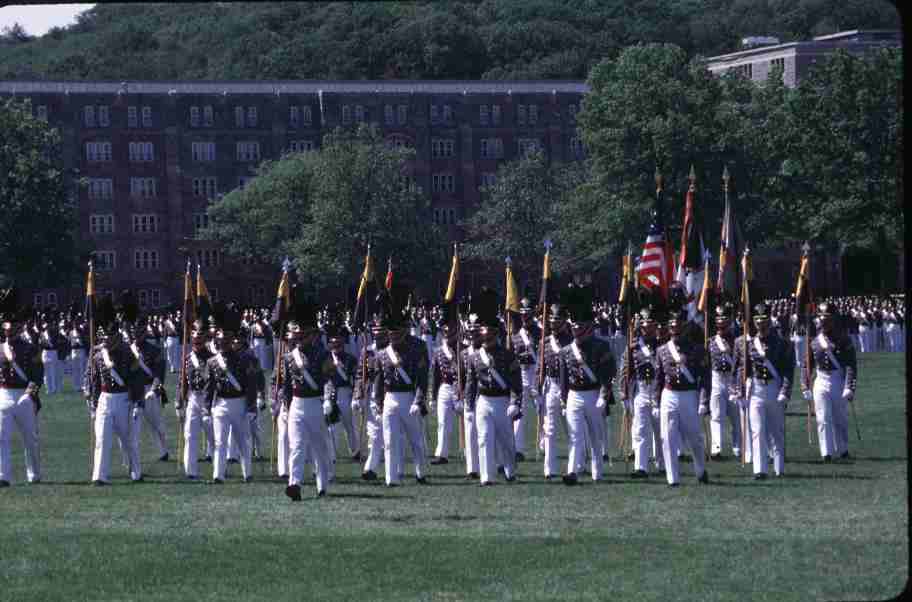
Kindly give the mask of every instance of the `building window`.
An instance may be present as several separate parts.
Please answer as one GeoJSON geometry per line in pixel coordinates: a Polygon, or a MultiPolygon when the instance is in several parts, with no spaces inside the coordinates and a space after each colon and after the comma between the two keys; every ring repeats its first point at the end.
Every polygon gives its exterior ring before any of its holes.
{"type": "Polygon", "coordinates": [[[114,232],[114,218],[113,214],[90,214],[90,234],[110,234],[114,232]]]}
{"type": "Polygon", "coordinates": [[[113,195],[113,181],[109,178],[90,178],[88,181],[88,198],[94,200],[104,200],[111,199],[113,195]]]}
{"type": "Polygon", "coordinates": [[[236,128],[243,128],[245,125],[245,121],[244,117],[245,115],[243,106],[236,106],[235,109],[235,124],[236,128]]]}
{"type": "Polygon", "coordinates": [[[289,106],[289,128],[297,128],[299,125],[300,108],[297,106],[289,106]]]}
{"type": "Polygon", "coordinates": [[[215,142],[192,142],[191,146],[192,156],[192,160],[195,162],[211,162],[215,161],[215,142]]]}
{"type": "Polygon", "coordinates": [[[521,105],[517,105],[517,124],[522,126],[526,125],[527,121],[527,116],[526,105],[519,104],[521,105]]]}
{"type": "Polygon", "coordinates": [[[408,123],[408,105],[398,105],[397,109],[398,125],[402,126],[408,123]]]}
{"type": "Polygon", "coordinates": [[[395,114],[393,111],[393,105],[383,105],[383,122],[387,125],[392,125],[396,122],[394,120],[395,114]]]}
{"type": "Polygon", "coordinates": [[[161,301],[161,292],[159,288],[149,289],[149,297],[150,303],[152,308],[159,308],[161,301]]]}
{"type": "Polygon", "coordinates": [[[449,208],[434,208],[434,222],[438,225],[456,225],[456,216],[455,209],[449,208]]]}
{"type": "Polygon", "coordinates": [[[452,123],[453,119],[453,113],[451,105],[445,104],[443,107],[443,113],[442,115],[444,123],[452,123]]]}
{"type": "Polygon", "coordinates": [[[108,162],[112,160],[111,142],[88,142],[86,145],[86,160],[90,162],[108,162]]]}
{"type": "Polygon", "coordinates": [[[138,289],[137,294],[138,304],[141,309],[148,309],[148,294],[147,290],[143,289],[138,289]]]}
{"type": "Polygon", "coordinates": [[[407,175],[400,175],[399,179],[400,185],[401,190],[411,192],[418,192],[420,189],[417,184],[415,176],[407,175]]]}
{"type": "Polygon", "coordinates": [[[534,105],[529,105],[528,110],[528,123],[531,125],[536,125],[538,122],[538,106],[533,104],[534,105]]]}
{"type": "Polygon", "coordinates": [[[491,120],[493,125],[500,125],[501,121],[501,109],[500,105],[491,105],[491,120]]]}
{"type": "Polygon", "coordinates": [[[435,104],[430,104],[430,120],[432,124],[439,124],[440,120],[439,106],[435,104]]]}
{"type": "Polygon", "coordinates": [[[739,75],[747,79],[753,79],[753,74],[752,63],[747,63],[734,67],[734,71],[739,75]]]}
{"type": "Polygon", "coordinates": [[[203,121],[204,127],[212,127],[214,121],[213,112],[213,108],[210,104],[203,107],[203,121]]]}
{"type": "Polygon", "coordinates": [[[106,105],[99,105],[98,108],[98,122],[100,127],[110,127],[110,120],[109,107],[106,105]]]}
{"type": "Polygon", "coordinates": [[[480,140],[481,144],[480,153],[482,158],[503,158],[503,140],[500,138],[488,138],[480,140]]]}
{"type": "Polygon", "coordinates": [[[194,213],[193,215],[194,231],[195,235],[199,235],[209,227],[209,217],[207,213],[194,213]]]}
{"type": "Polygon", "coordinates": [[[198,106],[190,106],[190,127],[200,127],[200,110],[198,106]]]}
{"type": "Polygon", "coordinates": [[[315,149],[313,140],[295,140],[290,142],[290,148],[291,152],[299,152],[312,151],[315,149]]]}
{"type": "Polygon", "coordinates": [[[131,186],[130,191],[131,197],[146,198],[155,198],[157,194],[156,178],[150,177],[134,177],[130,179],[131,186]]]}
{"type": "Polygon", "coordinates": [[[217,195],[217,177],[200,177],[198,178],[193,178],[193,195],[197,197],[212,198],[217,195]]]}
{"type": "Polygon", "coordinates": [[[217,267],[221,265],[221,256],[220,251],[214,249],[196,250],[196,257],[198,265],[202,267],[217,267]]]}
{"type": "Polygon", "coordinates": [[[365,108],[361,105],[355,105],[355,121],[360,123],[366,121],[366,113],[365,108]]]}
{"type": "Polygon", "coordinates": [[[437,158],[443,158],[452,157],[454,154],[454,140],[450,139],[432,138],[432,157],[437,158]]]}
{"type": "Polygon", "coordinates": [[[262,285],[249,285],[247,292],[248,302],[254,305],[263,305],[265,302],[265,287],[262,285]]]}
{"type": "Polygon", "coordinates": [[[540,148],[540,146],[537,140],[533,138],[520,138],[518,141],[518,155],[523,159],[536,150],[540,148]]]}
{"type": "Polygon", "coordinates": [[[219,291],[220,290],[216,287],[214,288],[209,288],[209,292],[210,298],[213,302],[216,302],[220,300],[219,291]]]}
{"type": "Polygon", "coordinates": [[[260,157],[260,147],[258,142],[236,142],[236,157],[238,161],[247,162],[252,162],[259,161],[260,157]]]}
{"type": "Polygon", "coordinates": [[[490,119],[490,114],[489,105],[479,105],[479,125],[489,125],[490,119]]]}
{"type": "Polygon", "coordinates": [[[770,60],[770,75],[777,68],[781,70],[781,76],[784,77],[785,71],[785,58],[779,58],[770,60]]]}
{"type": "Polygon", "coordinates": [[[129,160],[132,162],[150,162],[154,160],[154,152],[153,143],[149,142],[129,142],[129,160]]]}
{"type": "Polygon", "coordinates": [[[83,122],[85,127],[90,128],[95,127],[95,110],[94,106],[89,105],[84,107],[83,114],[83,122]]]}
{"type": "Polygon", "coordinates": [[[567,106],[568,117],[571,122],[575,122],[578,111],[578,106],[575,104],[571,104],[567,106]]]}
{"type": "Polygon", "coordinates": [[[157,233],[157,214],[133,214],[132,218],[133,224],[133,233],[157,233]]]}
{"type": "Polygon", "coordinates": [[[142,124],[144,128],[152,128],[152,110],[151,106],[142,106],[142,124]]]}
{"type": "Polygon", "coordinates": [[[256,106],[251,106],[247,108],[247,127],[255,128],[258,124],[258,114],[256,106]]]}
{"type": "Polygon", "coordinates": [[[584,149],[581,140],[579,136],[575,136],[570,139],[570,151],[571,157],[579,159],[584,157],[584,149]]]}
{"type": "Polygon", "coordinates": [[[37,293],[33,294],[33,306],[37,308],[42,308],[43,306],[43,297],[40,293],[37,293]]]}
{"type": "Polygon", "coordinates": [[[38,105],[36,108],[36,119],[46,122],[48,121],[47,112],[47,105],[38,105]]]}
{"type": "Polygon", "coordinates": [[[342,105],[342,123],[346,125],[351,124],[351,109],[350,105],[342,105]]]}
{"type": "Polygon", "coordinates": [[[127,114],[128,120],[128,128],[138,128],[138,106],[132,105],[128,106],[128,110],[127,114]]]}
{"type": "Polygon", "coordinates": [[[442,192],[451,193],[455,192],[455,177],[451,174],[432,174],[432,192],[442,192]]]}
{"type": "Polygon", "coordinates": [[[95,251],[93,254],[93,268],[100,271],[109,271],[116,268],[116,251],[95,251]]]}
{"type": "Polygon", "coordinates": [[[482,172],[481,175],[481,186],[486,187],[491,187],[496,185],[496,173],[492,172],[482,172]]]}
{"type": "Polygon", "coordinates": [[[304,125],[308,126],[312,125],[312,109],[310,105],[306,105],[302,107],[302,117],[304,125]]]}
{"type": "Polygon", "coordinates": [[[158,258],[158,252],[154,250],[138,249],[134,251],[134,268],[140,270],[149,270],[158,269],[159,265],[158,258]]]}

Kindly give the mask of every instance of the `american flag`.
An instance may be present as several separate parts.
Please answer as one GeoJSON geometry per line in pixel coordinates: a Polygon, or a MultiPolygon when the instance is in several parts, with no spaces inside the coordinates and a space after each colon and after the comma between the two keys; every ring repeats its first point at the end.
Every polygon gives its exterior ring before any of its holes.
{"type": "Polygon", "coordinates": [[[672,278],[673,271],[673,259],[670,242],[666,239],[662,217],[663,207],[663,191],[660,184],[660,176],[657,176],[658,186],[655,207],[642,254],[636,267],[637,280],[640,286],[651,291],[657,287],[667,297],[669,283],[672,278]]]}

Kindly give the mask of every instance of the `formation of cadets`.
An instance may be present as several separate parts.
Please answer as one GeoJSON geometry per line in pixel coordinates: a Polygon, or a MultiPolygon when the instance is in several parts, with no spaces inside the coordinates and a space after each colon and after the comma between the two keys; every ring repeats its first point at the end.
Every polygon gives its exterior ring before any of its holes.
{"type": "Polygon", "coordinates": [[[349,311],[324,307],[298,293],[282,318],[265,308],[241,310],[236,304],[218,304],[184,334],[179,310],[142,314],[130,292],[100,299],[93,315],[94,333],[78,311],[37,313],[20,302],[15,287],[0,293],[0,488],[12,483],[11,434],[18,431],[24,444],[27,481],[40,482],[39,392],[62,392],[64,367],[87,401],[93,445],[91,482],[100,487],[109,484],[112,441],[118,439],[121,460],[133,481],[143,480],[139,445],[144,424],[162,462],[172,456],[162,414],[171,403],[182,427],[177,443],[185,478],[200,479],[200,463],[212,463],[211,483],[224,483],[228,464],[239,464],[243,481],[253,480],[253,461],[272,457],[289,499],[301,500],[303,483],[312,478],[320,497],[333,481],[342,441],[366,482],[382,480],[388,488],[403,484],[409,455],[417,484],[429,484],[431,466],[463,461],[466,479],[489,487],[502,475],[508,483],[517,480],[520,464],[540,455],[543,478],[573,485],[583,477],[601,481],[616,446],[632,464],[631,479],[662,475],[671,487],[680,485],[680,458],[689,451],[698,483],[709,483],[707,463],[731,455],[751,464],[756,480],[785,471],[785,414],[795,381],[815,417],[819,452],[825,463],[849,457],[849,413],[858,376],[856,353],[905,350],[904,297],[847,297],[818,299],[811,321],[796,313],[794,298],[769,299],[753,307],[747,338],[740,308],[728,301],[717,303],[707,330],[688,319],[686,294],[673,283],[666,302],[656,294],[639,307],[628,324],[620,306],[595,300],[591,287],[570,284],[541,307],[524,298],[517,314],[504,314],[497,294],[486,288],[460,303],[435,305],[421,300],[412,307],[410,292],[396,285],[376,298],[366,329],[354,328],[349,311]],[[566,466],[559,466],[559,432],[568,444],[566,466]],[[264,450],[263,426],[273,429],[274,450],[264,450]],[[615,406],[623,413],[614,434],[607,419],[615,406]],[[177,386],[170,398],[164,386],[168,372],[176,376],[177,386]],[[433,411],[437,433],[429,432],[425,421],[433,411]],[[457,429],[458,452],[451,443],[457,429]]]}

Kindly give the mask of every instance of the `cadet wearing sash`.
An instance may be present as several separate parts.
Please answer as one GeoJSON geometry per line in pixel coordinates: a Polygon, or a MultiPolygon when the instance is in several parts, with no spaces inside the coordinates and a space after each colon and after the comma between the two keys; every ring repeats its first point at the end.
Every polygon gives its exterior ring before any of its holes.
{"type": "Polygon", "coordinates": [[[520,308],[519,312],[521,325],[517,333],[512,338],[513,351],[519,361],[521,372],[523,392],[522,405],[525,410],[519,419],[513,422],[517,462],[525,460],[525,434],[526,430],[525,425],[532,409],[535,408],[536,414],[541,413],[537,401],[537,382],[538,352],[541,336],[541,332],[534,322],[534,308],[528,298],[522,298],[520,302],[520,308]]]}
{"type": "Polygon", "coordinates": [[[630,383],[630,390],[634,397],[632,402],[628,399],[623,400],[628,413],[632,414],[631,431],[632,448],[634,453],[634,469],[630,476],[634,478],[647,478],[649,458],[654,452],[657,471],[661,474],[665,472],[664,454],[662,447],[661,420],[659,404],[661,391],[656,389],[657,351],[659,344],[657,336],[657,321],[662,318],[654,305],[641,310],[639,315],[641,336],[636,339],[631,352],[631,364],[626,373],[630,383]]]}
{"type": "Polygon", "coordinates": [[[457,316],[453,315],[452,306],[448,304],[443,307],[446,317],[441,328],[443,337],[440,346],[435,350],[432,361],[433,387],[433,398],[436,402],[437,420],[437,444],[431,464],[439,465],[448,463],[449,444],[454,418],[459,419],[457,412],[458,363],[459,359],[457,316]]]}
{"type": "MultiPolygon", "coordinates": [[[[378,321],[371,324],[371,332],[373,340],[364,351],[358,368],[354,394],[358,404],[362,407],[362,411],[366,412],[365,427],[367,440],[365,461],[362,470],[362,479],[366,481],[372,481],[376,480],[383,450],[383,439],[382,414],[378,405],[369,401],[374,398],[373,391],[373,383],[378,371],[378,364],[377,357],[378,351],[386,347],[388,343],[388,338],[386,330],[378,321]]],[[[366,332],[363,337],[368,338],[366,332]]]]}
{"type": "Polygon", "coordinates": [[[736,352],[735,340],[730,325],[735,308],[729,303],[716,306],[716,334],[709,340],[709,348],[711,375],[711,386],[709,404],[711,440],[711,455],[714,460],[721,460],[725,443],[724,435],[726,422],[730,424],[731,441],[730,445],[734,458],[741,456],[741,426],[738,403],[729,395],[734,384],[734,371],[736,352]]]}
{"type": "MultiPolygon", "coordinates": [[[[335,402],[339,409],[339,424],[344,430],[351,457],[354,462],[361,463],[361,445],[354,415],[355,411],[360,410],[360,403],[353,400],[353,387],[357,369],[357,359],[345,351],[345,344],[347,336],[343,329],[339,316],[333,316],[327,327],[327,338],[329,349],[330,359],[333,365],[333,369],[330,376],[335,394],[335,402]]],[[[330,426],[330,436],[335,437],[337,426],[330,426]]]]}
{"type": "Polygon", "coordinates": [[[559,474],[557,437],[560,423],[564,420],[561,383],[561,349],[572,342],[572,336],[566,326],[566,306],[561,303],[554,303],[549,306],[549,334],[545,339],[543,352],[544,376],[542,396],[544,400],[544,413],[542,423],[544,455],[543,467],[545,479],[549,481],[559,474]]]}
{"type": "Polygon", "coordinates": [[[206,365],[212,355],[205,346],[205,333],[197,331],[191,335],[191,351],[187,354],[183,371],[183,383],[178,383],[178,391],[186,392],[186,399],[178,399],[175,405],[178,417],[183,426],[184,448],[183,466],[188,479],[194,480],[198,478],[199,444],[198,438],[201,431],[205,434],[207,450],[206,456],[212,456],[211,423],[208,427],[203,421],[207,382],[206,365]]]}

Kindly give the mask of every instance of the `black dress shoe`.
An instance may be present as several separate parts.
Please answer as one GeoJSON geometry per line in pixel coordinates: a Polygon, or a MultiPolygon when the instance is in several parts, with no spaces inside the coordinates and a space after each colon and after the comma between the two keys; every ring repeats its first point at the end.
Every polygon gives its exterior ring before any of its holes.
{"type": "Polygon", "coordinates": [[[228,458],[227,460],[227,464],[239,464],[239,460],[235,458],[228,458]]]}
{"type": "Polygon", "coordinates": [[[666,469],[659,469],[656,474],[659,476],[663,476],[663,477],[667,475],[667,473],[666,469]]]}
{"type": "Polygon", "coordinates": [[[723,455],[719,452],[710,455],[710,458],[715,461],[720,461],[723,459],[723,455]]]}
{"type": "Polygon", "coordinates": [[[513,476],[505,477],[506,482],[511,482],[511,483],[516,481],[517,479],[516,475],[511,475],[513,476]]]}
{"type": "Polygon", "coordinates": [[[160,462],[166,462],[168,461],[170,456],[168,452],[165,452],[163,455],[158,458],[159,463],[160,462]]]}
{"type": "Polygon", "coordinates": [[[697,479],[698,482],[702,484],[709,484],[708,471],[704,470],[703,474],[697,479]]]}
{"type": "Polygon", "coordinates": [[[839,458],[842,460],[846,460],[851,459],[851,456],[849,452],[847,451],[846,451],[841,454],[840,454],[839,458]]]}
{"type": "Polygon", "coordinates": [[[324,490],[318,490],[316,496],[316,497],[321,498],[326,496],[326,491],[324,490]]]}
{"type": "Polygon", "coordinates": [[[5,480],[0,480],[0,488],[3,488],[10,487],[10,482],[5,480]]]}
{"type": "Polygon", "coordinates": [[[468,473],[465,477],[465,480],[478,480],[479,478],[479,473],[477,472],[470,472],[472,473],[468,473]]]}
{"type": "Polygon", "coordinates": [[[286,487],[285,492],[286,496],[290,498],[293,501],[301,501],[301,489],[299,485],[290,485],[286,487]]]}
{"type": "Polygon", "coordinates": [[[225,482],[221,479],[217,478],[214,479],[210,482],[215,485],[220,485],[224,483],[225,482]]]}
{"type": "Polygon", "coordinates": [[[186,481],[187,480],[194,481],[198,480],[199,477],[196,475],[189,475],[189,474],[185,476],[186,481]]]}
{"type": "Polygon", "coordinates": [[[681,485],[678,483],[672,483],[667,485],[670,488],[677,488],[681,485]]]}
{"type": "Polygon", "coordinates": [[[243,482],[246,483],[250,483],[253,481],[253,477],[248,475],[248,476],[243,478],[243,482]]]}
{"type": "Polygon", "coordinates": [[[364,481],[368,481],[368,482],[377,480],[377,476],[375,472],[371,470],[368,470],[362,473],[361,477],[364,481]]]}
{"type": "Polygon", "coordinates": [[[288,476],[287,474],[279,474],[277,478],[281,480],[287,480],[288,476]]]}
{"type": "Polygon", "coordinates": [[[132,478],[132,483],[141,483],[145,482],[144,477],[140,476],[139,478],[133,479],[132,478]]]}
{"type": "Polygon", "coordinates": [[[360,452],[358,452],[353,455],[352,454],[351,461],[356,462],[360,463],[362,461],[362,457],[360,452]]]}
{"type": "Polygon", "coordinates": [[[829,455],[825,455],[823,458],[823,462],[826,464],[828,464],[832,462],[832,457],[829,455]]]}
{"type": "Polygon", "coordinates": [[[516,452],[515,457],[515,462],[517,463],[525,461],[526,458],[522,452],[516,452]]]}
{"type": "Polygon", "coordinates": [[[497,474],[501,474],[499,475],[505,474],[505,471],[503,466],[498,466],[497,469],[497,474]]]}
{"type": "Polygon", "coordinates": [[[574,473],[570,473],[563,476],[562,480],[564,484],[570,486],[578,484],[578,476],[574,473]]]}
{"type": "Polygon", "coordinates": [[[200,459],[200,462],[205,463],[211,463],[212,461],[212,457],[211,455],[207,455],[200,459]]]}
{"type": "Polygon", "coordinates": [[[490,481],[484,481],[479,484],[480,487],[490,487],[494,485],[494,483],[490,481]]]}
{"type": "Polygon", "coordinates": [[[644,479],[648,477],[648,473],[644,470],[635,470],[631,472],[630,477],[634,479],[644,479]]]}
{"type": "Polygon", "coordinates": [[[421,485],[429,485],[429,482],[427,477],[416,477],[416,482],[421,485]]]}
{"type": "Polygon", "coordinates": [[[385,486],[388,488],[394,488],[399,486],[398,483],[387,483],[385,486]]]}
{"type": "Polygon", "coordinates": [[[691,462],[692,460],[691,456],[687,454],[679,454],[678,457],[679,462],[691,462]]]}
{"type": "Polygon", "coordinates": [[[431,465],[441,465],[448,464],[448,459],[445,457],[434,457],[430,462],[431,465]]]}
{"type": "MultiPolygon", "coordinates": [[[[100,487],[109,486],[110,484],[111,483],[105,481],[99,480],[92,480],[92,485],[96,487],[100,487]]],[[[8,486],[9,484],[4,481],[0,483],[6,483],[6,485],[0,485],[1,486],[8,486]]]]}
{"type": "Polygon", "coordinates": [[[635,459],[635,453],[632,452],[627,455],[627,461],[634,461],[635,459]]]}
{"type": "Polygon", "coordinates": [[[753,476],[754,481],[755,480],[766,480],[767,478],[767,474],[765,473],[758,473],[753,476]]]}
{"type": "Polygon", "coordinates": [[[544,478],[546,482],[550,482],[555,481],[555,479],[554,475],[546,475],[544,478]]]}

